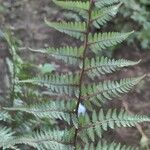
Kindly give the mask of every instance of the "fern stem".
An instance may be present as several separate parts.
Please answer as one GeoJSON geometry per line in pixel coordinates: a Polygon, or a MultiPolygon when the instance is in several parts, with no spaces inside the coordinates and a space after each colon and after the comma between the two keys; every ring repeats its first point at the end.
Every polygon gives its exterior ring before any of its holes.
{"type": "Polygon", "coordinates": [[[14,100],[14,98],[15,94],[14,96],[15,90],[15,86],[16,82],[15,84],[16,74],[16,67],[14,57],[13,58],[13,74],[12,85],[11,98],[12,104],[14,100]]]}
{"type": "MultiPolygon", "coordinates": [[[[83,50],[84,48],[82,60],[83,64],[80,78],[79,85],[79,97],[77,103],[76,109],[75,112],[77,117],[78,117],[78,113],[79,105],[82,99],[82,86],[84,74],[85,66],[85,57],[88,46],[88,41],[90,29],[91,16],[92,10],[93,0],[89,0],[90,2],[88,13],[88,19],[86,25],[87,29],[86,30],[84,44],[83,50]]],[[[76,150],[77,142],[77,137],[79,129],[76,129],[75,132],[74,140],[74,144],[75,150],[76,150]]]]}

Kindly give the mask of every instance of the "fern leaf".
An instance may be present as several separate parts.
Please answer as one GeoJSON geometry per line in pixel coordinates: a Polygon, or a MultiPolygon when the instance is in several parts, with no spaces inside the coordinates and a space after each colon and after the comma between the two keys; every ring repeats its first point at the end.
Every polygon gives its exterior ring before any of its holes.
{"type": "Polygon", "coordinates": [[[85,148],[79,148],[79,150],[107,150],[105,149],[110,150],[136,150],[136,148],[129,146],[119,144],[121,143],[118,144],[114,142],[110,143],[108,143],[104,141],[103,142],[101,141],[97,143],[95,147],[95,144],[93,143],[88,143],[83,147],[85,148]]]}
{"type": "Polygon", "coordinates": [[[36,99],[40,101],[43,100],[44,96],[43,98],[42,92],[41,94],[38,90],[33,88],[34,87],[29,87],[28,85],[25,85],[21,86],[22,90],[18,90],[17,93],[17,94],[20,99],[24,99],[24,98],[29,99],[33,100],[31,99],[36,99]]]}
{"type": "Polygon", "coordinates": [[[88,75],[92,78],[96,76],[100,76],[101,74],[103,75],[109,73],[111,73],[119,69],[120,68],[124,67],[131,66],[138,64],[140,61],[141,60],[137,61],[133,61],[122,59],[117,60],[113,59],[110,59],[106,57],[98,57],[94,58],[90,58],[92,59],[86,58],[85,61],[85,66],[86,64],[85,70],[88,75]]]}
{"type": "Polygon", "coordinates": [[[53,86],[52,89],[51,88],[48,92],[49,94],[47,95],[52,95],[53,97],[53,95],[57,96],[58,94],[59,97],[63,97],[63,96],[67,98],[67,99],[70,98],[68,99],[73,98],[75,99],[78,98],[79,94],[79,88],[78,87],[66,86],[53,86]]]}
{"type": "Polygon", "coordinates": [[[76,75],[69,74],[61,75],[55,74],[57,75],[43,75],[42,77],[38,76],[40,77],[36,77],[32,79],[22,80],[18,81],[18,83],[33,83],[46,86],[48,87],[52,85],[60,86],[63,85],[77,86],[79,81],[79,76],[80,78],[79,74],[74,74],[76,75]]]}
{"type": "Polygon", "coordinates": [[[31,51],[35,52],[44,53],[42,54],[47,54],[57,59],[63,60],[66,63],[72,64],[76,65],[81,60],[83,53],[83,49],[81,46],[80,48],[74,47],[75,48],[71,47],[67,46],[68,47],[56,48],[48,48],[39,50],[35,50],[31,49],[31,51]]]}
{"type": "Polygon", "coordinates": [[[113,17],[115,16],[117,12],[119,7],[120,7],[120,3],[119,5],[116,5],[108,7],[98,10],[93,11],[92,14],[92,19],[91,21],[96,28],[100,28],[100,26],[102,26],[112,19],[112,17],[113,17]]]}
{"type": "Polygon", "coordinates": [[[60,23],[56,22],[50,22],[46,20],[45,21],[45,22],[48,26],[57,30],[60,32],[64,33],[75,38],[83,40],[84,39],[84,35],[86,30],[86,26],[85,22],[58,22],[60,23]]]}
{"type": "Polygon", "coordinates": [[[13,138],[13,134],[14,134],[11,130],[11,129],[6,127],[0,126],[0,148],[3,147],[3,149],[8,148],[9,148],[13,145],[10,144],[10,142],[13,138]]]}
{"type": "Polygon", "coordinates": [[[113,100],[111,99],[117,97],[121,96],[121,94],[129,92],[133,87],[134,86],[139,83],[139,81],[145,77],[146,76],[141,76],[143,77],[130,78],[122,79],[118,82],[119,81],[104,81],[104,82],[97,85],[95,84],[90,85],[82,87],[82,99],[89,101],[87,100],[89,100],[96,105],[100,106],[100,102],[106,102],[108,100],[113,100]]]}
{"type": "Polygon", "coordinates": [[[42,92],[43,97],[44,96],[57,97],[60,99],[62,98],[65,99],[69,99],[67,100],[73,99],[77,100],[79,96],[79,89],[78,87],[64,86],[59,87],[61,86],[57,87],[59,86],[55,87],[57,86],[53,87],[53,91],[52,89],[47,89],[47,90],[42,92]]]}
{"type": "Polygon", "coordinates": [[[21,111],[26,112],[32,114],[37,117],[40,118],[47,118],[64,120],[70,124],[72,119],[73,116],[74,118],[74,112],[76,105],[75,101],[74,100],[66,102],[67,101],[59,100],[55,101],[57,100],[54,101],[44,102],[43,103],[35,104],[29,106],[25,106],[10,108],[3,108],[10,111],[21,111]]]}
{"type": "Polygon", "coordinates": [[[87,1],[88,2],[74,1],[63,1],[53,0],[54,3],[59,6],[63,8],[63,9],[77,11],[75,12],[88,11],[89,7],[89,2],[87,1]]]}
{"type": "Polygon", "coordinates": [[[46,130],[42,131],[36,132],[31,135],[25,136],[20,137],[13,140],[10,142],[17,144],[25,144],[33,147],[38,149],[39,150],[72,150],[75,148],[72,145],[71,141],[69,141],[67,140],[69,139],[64,137],[68,136],[68,132],[66,131],[60,131],[56,130],[52,131],[48,130],[46,130]]]}
{"type": "Polygon", "coordinates": [[[115,4],[120,2],[120,0],[96,0],[95,2],[95,6],[99,8],[102,8],[106,6],[115,4]]]}
{"type": "Polygon", "coordinates": [[[78,74],[75,75],[69,74],[66,75],[45,75],[41,77],[37,77],[32,79],[26,80],[24,80],[18,81],[18,84],[29,83],[35,85],[33,84],[38,85],[43,87],[44,86],[48,88],[52,93],[67,94],[67,95],[72,96],[73,94],[77,96],[78,94],[78,87],[80,75],[78,74]]]}
{"type": "MultiPolygon", "coordinates": [[[[67,19],[67,20],[71,20],[79,22],[82,21],[82,17],[81,16],[83,13],[80,15],[77,13],[71,12],[73,11],[69,11],[67,12],[63,12],[63,17],[67,19]]],[[[85,15],[86,14],[82,15],[85,16],[85,15]]]]}
{"type": "Polygon", "coordinates": [[[14,138],[14,139],[9,142],[13,145],[20,144],[30,145],[29,146],[39,149],[37,150],[54,150],[58,149],[60,150],[64,150],[68,149],[69,150],[73,150],[74,146],[73,148],[71,141],[69,140],[68,142],[68,138],[65,137],[68,136],[69,132],[65,130],[63,131],[53,130],[55,131],[47,130],[43,130],[41,131],[35,132],[30,135],[26,135],[14,138]]]}
{"type": "MultiPolygon", "coordinates": [[[[82,131],[82,134],[87,135],[93,142],[95,139],[95,132],[97,136],[102,137],[102,135],[103,131],[107,131],[109,128],[114,129],[116,127],[130,127],[134,126],[138,123],[140,123],[146,121],[150,122],[150,118],[142,115],[129,115],[126,111],[122,110],[119,112],[116,111],[116,109],[112,110],[111,108],[107,113],[104,113],[103,110],[100,110],[98,115],[95,111],[93,111],[92,116],[92,118],[89,117],[87,113],[84,118],[84,122],[83,122],[83,118],[81,119],[82,121],[80,124],[82,124],[82,126],[80,130],[82,131]]],[[[81,135],[82,137],[84,136],[82,135],[81,135]]],[[[84,116],[80,116],[82,117],[84,116]]],[[[80,123],[80,120],[79,121],[80,123]]]]}
{"type": "Polygon", "coordinates": [[[11,117],[8,112],[4,111],[0,111],[0,121],[5,121],[9,119],[10,121],[11,117]]]}
{"type": "Polygon", "coordinates": [[[102,50],[108,48],[106,47],[110,47],[122,42],[131,34],[134,32],[122,33],[114,32],[110,32],[108,33],[98,33],[94,34],[94,37],[91,33],[89,36],[89,45],[94,53],[97,53],[102,50]]]}

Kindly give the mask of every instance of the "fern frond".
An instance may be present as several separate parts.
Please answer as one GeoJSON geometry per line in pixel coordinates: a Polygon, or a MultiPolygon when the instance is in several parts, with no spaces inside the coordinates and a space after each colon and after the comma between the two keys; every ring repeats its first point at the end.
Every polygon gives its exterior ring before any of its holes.
{"type": "Polygon", "coordinates": [[[75,100],[72,100],[67,102],[64,100],[54,100],[56,101],[51,101],[47,102],[39,103],[28,106],[24,106],[8,108],[4,108],[5,110],[14,111],[21,111],[26,112],[32,114],[37,117],[40,118],[47,118],[64,120],[70,124],[73,116],[74,116],[74,112],[76,105],[76,104],[75,100]]]}
{"type": "Polygon", "coordinates": [[[12,119],[11,118],[11,117],[9,113],[5,111],[0,111],[0,121],[4,121],[12,119]]]}
{"type": "Polygon", "coordinates": [[[38,84],[43,86],[50,87],[53,85],[64,86],[62,85],[67,86],[67,85],[74,86],[78,86],[79,78],[80,77],[79,74],[74,74],[76,75],[70,74],[60,75],[56,74],[58,75],[45,75],[33,78],[34,79],[21,80],[17,82],[20,83],[27,83],[38,84]]]}
{"type": "Polygon", "coordinates": [[[112,17],[114,17],[117,13],[118,9],[120,6],[120,4],[116,5],[108,7],[98,10],[93,11],[91,17],[92,15],[92,17],[91,21],[96,28],[100,28],[100,26],[102,26],[112,19],[112,17]]]}
{"type": "Polygon", "coordinates": [[[128,66],[132,66],[138,64],[140,61],[141,60],[137,61],[133,61],[122,59],[117,60],[113,59],[110,59],[106,57],[98,57],[94,58],[90,58],[92,59],[86,58],[85,61],[85,72],[92,78],[96,76],[100,76],[101,74],[103,75],[109,73],[111,73],[119,69],[120,68],[126,67],[128,66]]]}
{"type": "Polygon", "coordinates": [[[96,0],[95,2],[95,6],[99,8],[102,8],[106,6],[115,4],[120,2],[120,0],[96,0]]]}
{"type": "Polygon", "coordinates": [[[5,150],[5,148],[9,148],[13,145],[10,145],[10,142],[13,138],[13,134],[14,134],[11,130],[10,128],[6,127],[0,126],[0,149],[2,146],[5,150]],[[8,146],[9,145],[11,146],[8,146]]]}
{"type": "Polygon", "coordinates": [[[67,131],[63,131],[55,130],[53,131],[49,130],[45,130],[43,131],[39,131],[32,134],[33,135],[24,136],[17,138],[11,141],[11,143],[20,144],[25,144],[33,147],[38,149],[39,150],[74,150],[74,148],[70,140],[70,138],[68,142],[68,138],[64,138],[69,135],[67,131]]]}
{"type": "Polygon", "coordinates": [[[66,11],[68,12],[63,12],[63,17],[67,19],[67,20],[71,20],[79,22],[82,21],[82,16],[81,15],[83,14],[84,17],[86,15],[84,14],[80,12],[81,14],[80,16],[78,13],[75,13],[71,11],[66,11]]]}
{"type": "Polygon", "coordinates": [[[32,79],[18,81],[18,84],[22,84],[25,83],[23,84],[29,83],[34,85],[38,85],[43,87],[44,86],[48,88],[51,92],[55,92],[61,94],[66,94],[70,96],[72,96],[72,94],[78,95],[78,87],[80,75],[79,74],[71,75],[73,74],[68,74],[66,75],[45,75],[41,77],[36,77],[32,79]]]}
{"type": "MultiPolygon", "coordinates": [[[[150,118],[146,116],[140,115],[129,115],[126,111],[122,110],[119,112],[118,113],[116,109],[113,110],[111,109],[110,108],[106,114],[102,111],[104,110],[100,110],[98,115],[95,111],[93,111],[91,120],[89,116],[87,113],[84,117],[84,121],[83,118],[81,120],[81,122],[82,126],[80,130],[82,133],[81,132],[81,137],[83,137],[83,134],[88,136],[93,142],[95,138],[95,132],[97,136],[102,137],[102,135],[103,131],[107,131],[109,128],[114,129],[116,127],[130,127],[134,126],[138,123],[140,123],[146,121],[150,122],[150,118]]],[[[80,120],[79,121],[80,123],[80,120]]]]}
{"type": "Polygon", "coordinates": [[[30,49],[31,51],[36,52],[47,54],[57,59],[63,60],[65,63],[74,64],[74,65],[78,63],[82,57],[83,55],[83,49],[82,47],[78,48],[76,47],[72,47],[66,46],[68,47],[54,48],[45,48],[47,49],[36,50],[30,49]]]}
{"type": "Polygon", "coordinates": [[[36,99],[40,101],[40,100],[44,98],[41,92],[39,92],[35,87],[35,89],[32,87],[27,86],[29,85],[25,85],[21,86],[22,90],[18,90],[17,92],[17,96],[21,99],[27,98],[25,99],[32,99],[30,100],[35,99],[36,99]]]}
{"type": "Polygon", "coordinates": [[[60,98],[68,100],[73,99],[77,100],[77,99],[79,96],[79,89],[76,87],[72,87],[68,86],[68,87],[63,86],[61,87],[54,87],[57,89],[52,91],[51,89],[47,89],[46,91],[42,91],[42,95],[46,97],[57,97],[58,99],[62,99],[60,98]]]}
{"type": "Polygon", "coordinates": [[[64,33],[75,38],[83,40],[84,39],[84,35],[86,30],[86,26],[85,22],[52,22],[45,20],[45,22],[48,26],[57,30],[60,32],[64,33]]]}
{"type": "Polygon", "coordinates": [[[88,2],[76,1],[65,1],[53,0],[54,3],[59,6],[63,8],[63,9],[76,11],[77,12],[86,11],[87,12],[89,8],[89,2],[87,1],[88,2]]]}
{"type": "Polygon", "coordinates": [[[94,53],[97,53],[102,50],[115,45],[124,41],[129,35],[133,33],[134,32],[123,33],[113,32],[109,32],[107,33],[98,33],[94,34],[94,37],[91,33],[89,36],[89,45],[94,53]]]}
{"type": "Polygon", "coordinates": [[[113,100],[111,99],[117,97],[121,96],[121,94],[129,92],[133,87],[134,86],[139,83],[139,81],[145,77],[146,76],[141,76],[143,77],[130,78],[122,79],[119,81],[105,81],[102,83],[96,85],[96,84],[89,85],[87,86],[83,86],[82,89],[82,99],[89,101],[87,100],[89,100],[96,105],[98,105],[102,102],[106,102],[108,100],[113,100]]]}
{"type": "Polygon", "coordinates": [[[73,98],[75,99],[78,98],[79,94],[79,88],[74,86],[66,86],[62,85],[64,86],[52,86],[52,87],[49,91],[48,89],[48,93],[46,95],[56,96],[61,97],[66,97],[67,99],[70,98],[68,99],[73,98]]]}
{"type": "Polygon", "coordinates": [[[121,143],[118,144],[114,142],[110,143],[108,143],[104,141],[101,141],[97,143],[95,147],[95,144],[93,143],[88,143],[83,147],[85,148],[79,148],[79,150],[136,150],[136,148],[129,146],[119,144],[121,143]]]}

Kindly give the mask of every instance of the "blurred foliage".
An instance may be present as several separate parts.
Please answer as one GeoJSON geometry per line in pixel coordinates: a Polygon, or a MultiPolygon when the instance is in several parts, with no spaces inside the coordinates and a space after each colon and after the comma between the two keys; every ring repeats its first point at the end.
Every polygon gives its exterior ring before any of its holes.
{"type": "Polygon", "coordinates": [[[0,13],[3,13],[4,12],[4,8],[1,4],[0,6],[0,13]]]}
{"type": "Polygon", "coordinates": [[[5,18],[3,17],[6,12],[6,11],[5,7],[1,4],[0,5],[0,19],[1,21],[5,18]]]}
{"type": "MultiPolygon", "coordinates": [[[[29,87],[19,85],[18,82],[19,80],[26,79],[33,77],[34,74],[39,73],[43,74],[48,73],[52,70],[54,70],[54,66],[50,64],[36,65],[29,63],[28,60],[23,60],[21,54],[22,46],[22,42],[14,36],[12,31],[8,30],[4,31],[0,30],[0,40],[6,41],[6,44],[8,44],[8,48],[9,50],[10,56],[6,58],[6,64],[8,69],[9,77],[9,86],[10,84],[8,95],[7,94],[8,99],[5,99],[6,104],[3,103],[0,98],[0,103],[2,103],[2,106],[0,106],[0,111],[4,112],[3,111],[1,107],[4,106],[8,106],[15,107],[30,104],[38,101],[38,102],[44,99],[45,101],[45,97],[41,99],[42,98],[38,96],[41,94],[38,94],[39,92],[37,88],[28,86],[29,87]],[[48,69],[52,69],[49,72],[48,69]],[[36,72],[33,71],[36,70],[36,72]]],[[[7,113],[3,115],[7,120],[5,120],[5,124],[0,117],[0,126],[5,125],[6,122],[8,126],[9,126],[13,128],[17,135],[19,134],[21,135],[25,133],[29,133],[33,131],[34,129],[38,129],[43,126],[47,128],[51,128],[54,123],[55,125],[55,120],[51,119],[33,119],[34,117],[30,115],[21,113],[22,112],[15,112],[15,115],[10,113],[11,115],[11,119],[7,119],[9,117],[7,113]]],[[[22,150],[24,149],[28,150],[28,146],[22,146],[21,148],[22,150]]]]}
{"type": "Polygon", "coordinates": [[[119,21],[117,18],[116,23],[117,24],[119,24],[119,27],[124,31],[129,30],[129,31],[134,29],[135,31],[135,33],[133,38],[128,40],[128,42],[129,44],[134,42],[134,44],[139,45],[136,43],[140,43],[140,47],[143,49],[149,49],[150,47],[150,1],[148,0],[122,0],[124,4],[121,8],[120,12],[121,14],[124,18],[121,17],[119,21]]]}
{"type": "Polygon", "coordinates": [[[40,64],[39,67],[43,75],[44,74],[48,74],[52,72],[56,69],[54,65],[53,64],[45,63],[44,65],[40,64]]]}

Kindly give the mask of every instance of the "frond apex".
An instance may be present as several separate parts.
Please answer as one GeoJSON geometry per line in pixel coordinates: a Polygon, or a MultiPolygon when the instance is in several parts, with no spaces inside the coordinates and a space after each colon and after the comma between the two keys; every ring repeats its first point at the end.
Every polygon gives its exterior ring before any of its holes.
{"type": "Polygon", "coordinates": [[[89,45],[94,53],[97,53],[102,50],[112,46],[117,45],[117,44],[122,42],[130,35],[135,31],[133,31],[131,32],[124,33],[114,32],[98,33],[94,34],[94,36],[91,34],[90,33],[89,40],[89,45]]]}
{"type": "Polygon", "coordinates": [[[113,18],[111,17],[113,17],[117,14],[118,10],[122,3],[118,3],[120,4],[113,5],[105,8],[99,9],[101,10],[96,10],[92,12],[92,17],[91,21],[96,28],[99,28],[105,24],[113,18]]]}
{"type": "Polygon", "coordinates": [[[100,76],[101,74],[103,75],[105,74],[114,72],[121,68],[125,67],[132,66],[139,64],[141,61],[142,60],[136,61],[132,61],[124,59],[114,60],[116,59],[110,59],[106,57],[98,57],[94,58],[90,58],[92,59],[86,58],[85,61],[86,66],[85,68],[85,72],[90,76],[88,77],[94,78],[96,76],[100,76]]]}
{"type": "Polygon", "coordinates": [[[82,98],[83,100],[92,102],[94,104],[99,106],[102,102],[105,102],[109,100],[112,100],[112,98],[119,97],[121,96],[121,94],[129,92],[133,87],[134,86],[140,82],[145,76],[144,74],[143,76],[130,78],[126,78],[122,79],[119,81],[105,81],[102,83],[98,84],[94,84],[82,87],[83,93],[82,98]]]}

